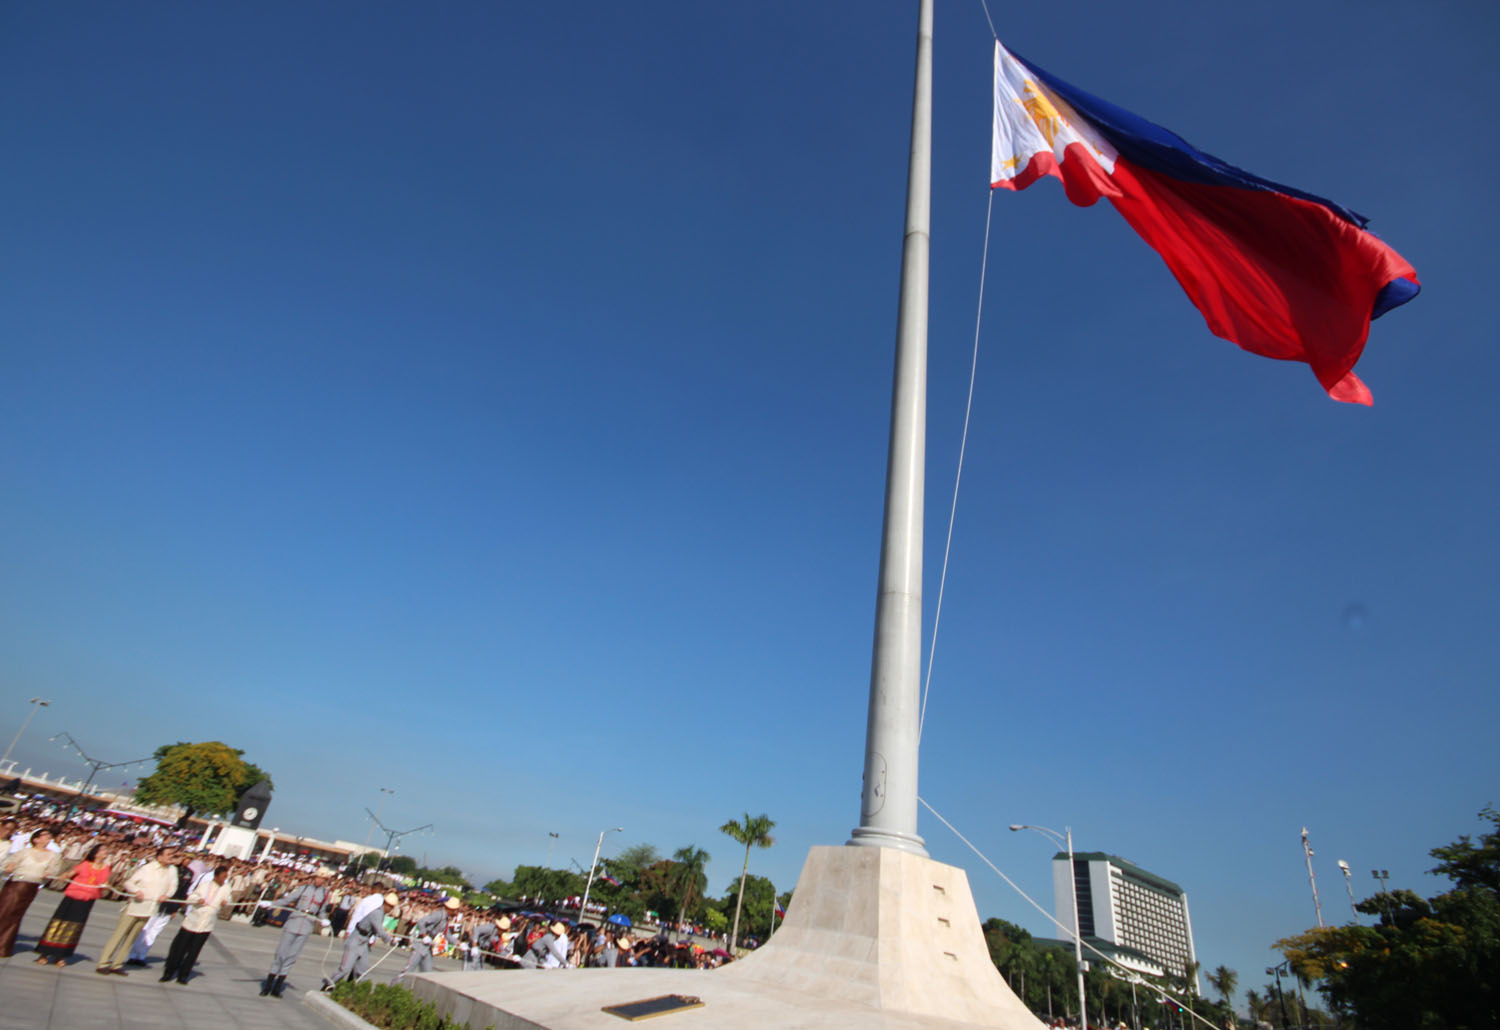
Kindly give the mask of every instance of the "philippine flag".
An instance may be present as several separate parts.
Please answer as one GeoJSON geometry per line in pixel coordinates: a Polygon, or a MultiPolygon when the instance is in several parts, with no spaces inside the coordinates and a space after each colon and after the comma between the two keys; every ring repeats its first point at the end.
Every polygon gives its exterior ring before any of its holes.
{"type": "Polygon", "coordinates": [[[1061,179],[1069,200],[1083,207],[1107,197],[1138,234],[1161,255],[1214,334],[1258,355],[1307,363],[1331,398],[1370,405],[1371,393],[1352,371],[1364,348],[1371,320],[1415,297],[1420,288],[1413,266],[1364,227],[1367,219],[1329,200],[1258,177],[1199,151],[1170,131],[1077,89],[1011,54],[996,41],[995,98],[991,187],[1022,190],[1047,174],[1061,179]]]}

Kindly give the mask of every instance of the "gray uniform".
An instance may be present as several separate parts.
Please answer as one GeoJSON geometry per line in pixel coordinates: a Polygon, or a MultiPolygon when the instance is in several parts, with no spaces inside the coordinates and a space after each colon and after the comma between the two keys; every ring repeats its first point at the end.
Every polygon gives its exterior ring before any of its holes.
{"type": "Polygon", "coordinates": [[[295,963],[309,936],[316,930],[318,923],[324,916],[329,904],[329,891],[324,886],[304,885],[270,903],[270,907],[290,909],[268,973],[272,977],[287,975],[295,963]]]}
{"type": "Polygon", "coordinates": [[[446,910],[440,909],[418,919],[410,931],[411,943],[411,955],[405,967],[392,981],[397,982],[413,970],[420,973],[431,972],[433,968],[431,946],[431,938],[443,932],[447,924],[446,910]]]}
{"type": "Polygon", "coordinates": [[[499,934],[498,929],[493,922],[485,922],[477,926],[473,932],[471,949],[465,959],[464,966],[465,971],[480,970],[484,969],[484,957],[481,952],[495,952],[499,934]]]}
{"type": "Polygon", "coordinates": [[[368,913],[350,928],[342,961],[332,981],[336,983],[348,978],[361,979],[370,967],[370,947],[377,938],[391,945],[394,940],[384,927],[385,912],[383,907],[368,913]]]}

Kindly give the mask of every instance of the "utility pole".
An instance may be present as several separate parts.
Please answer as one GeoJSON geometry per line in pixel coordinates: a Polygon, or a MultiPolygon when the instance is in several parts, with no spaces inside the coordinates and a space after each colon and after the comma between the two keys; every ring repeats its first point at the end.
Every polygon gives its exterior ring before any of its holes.
{"type": "Polygon", "coordinates": [[[1321,929],[1326,925],[1323,917],[1312,864],[1313,851],[1310,846],[1308,829],[1304,826],[1301,831],[1301,841],[1305,856],[1318,925],[1321,929]]]}

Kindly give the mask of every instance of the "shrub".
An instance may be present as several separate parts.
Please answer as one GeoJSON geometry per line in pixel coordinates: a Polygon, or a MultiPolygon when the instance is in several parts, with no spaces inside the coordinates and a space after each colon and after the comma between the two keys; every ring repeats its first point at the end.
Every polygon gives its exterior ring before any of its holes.
{"type": "Polygon", "coordinates": [[[333,1000],[382,1030],[469,1030],[467,1024],[461,1024],[439,1016],[433,1004],[419,1001],[407,988],[399,985],[344,981],[334,987],[331,994],[333,1000]]]}

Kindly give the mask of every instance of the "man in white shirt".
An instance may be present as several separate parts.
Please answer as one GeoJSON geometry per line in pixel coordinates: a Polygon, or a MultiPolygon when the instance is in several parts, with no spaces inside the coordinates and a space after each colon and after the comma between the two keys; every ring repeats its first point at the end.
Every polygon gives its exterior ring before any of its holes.
{"type": "Polygon", "coordinates": [[[192,885],[187,896],[189,908],[181,926],[171,944],[160,981],[165,982],[175,977],[178,983],[186,985],[193,967],[215,924],[219,911],[230,899],[231,889],[227,883],[230,866],[222,865],[197,878],[192,885]]]}
{"type": "Polygon", "coordinates": [[[152,860],[144,864],[124,881],[125,892],[130,899],[121,914],[119,922],[100,956],[96,973],[129,976],[122,967],[135,938],[162,901],[169,899],[177,887],[177,870],[171,863],[171,848],[160,846],[152,860]]]}

